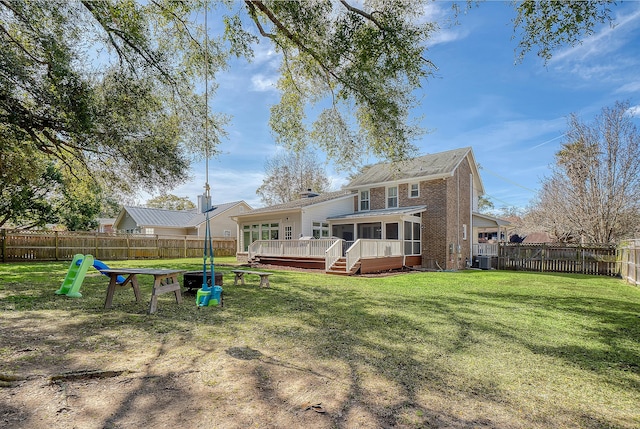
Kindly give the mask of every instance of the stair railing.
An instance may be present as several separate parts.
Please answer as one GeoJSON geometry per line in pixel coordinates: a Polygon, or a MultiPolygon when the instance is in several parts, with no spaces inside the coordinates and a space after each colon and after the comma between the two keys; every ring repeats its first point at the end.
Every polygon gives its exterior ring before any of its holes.
{"type": "Polygon", "coordinates": [[[325,252],[325,271],[329,271],[333,265],[342,257],[342,253],[343,245],[344,240],[340,239],[331,245],[325,252]]]}

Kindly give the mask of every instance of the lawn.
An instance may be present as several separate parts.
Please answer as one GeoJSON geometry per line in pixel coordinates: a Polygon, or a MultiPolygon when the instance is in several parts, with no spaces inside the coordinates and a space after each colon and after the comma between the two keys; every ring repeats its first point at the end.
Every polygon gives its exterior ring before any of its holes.
{"type": "MultiPolygon", "coordinates": [[[[134,427],[225,428],[426,428],[640,428],[640,290],[617,279],[591,276],[492,271],[416,272],[377,277],[343,277],[314,272],[271,270],[271,289],[258,289],[259,278],[248,277],[246,286],[233,286],[232,259],[219,257],[216,269],[224,273],[224,308],[196,308],[193,294],[177,305],[171,294],[160,295],[157,314],[147,314],[152,278],[140,276],[143,302],[135,303],[131,289],[117,290],[111,310],[103,310],[108,279],[92,270],[81,287],[82,299],[54,295],[65,275],[69,263],[0,264],[0,373],[5,387],[0,388],[0,426],[22,428],[130,428],[134,427]],[[320,402],[321,408],[308,408],[320,402]]],[[[107,262],[109,266],[200,269],[201,260],[182,260],[107,262]]]]}

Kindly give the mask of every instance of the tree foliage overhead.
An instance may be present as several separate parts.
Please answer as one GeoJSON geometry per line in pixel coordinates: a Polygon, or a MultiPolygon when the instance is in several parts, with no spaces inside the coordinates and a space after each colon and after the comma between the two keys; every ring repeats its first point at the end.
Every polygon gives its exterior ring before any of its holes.
{"type": "Polygon", "coordinates": [[[518,48],[518,56],[520,60],[532,49],[537,48],[537,55],[546,62],[551,59],[554,51],[558,48],[565,45],[575,46],[586,36],[593,35],[597,25],[612,21],[610,6],[615,4],[615,0],[570,0],[566,1],[550,0],[526,0],[513,2],[517,11],[517,16],[514,20],[515,30],[522,32],[518,48]]]}
{"type": "Polygon", "coordinates": [[[566,141],[556,156],[556,163],[551,176],[544,180],[537,203],[531,208],[527,223],[537,225],[564,242],[580,240],[593,243],[611,243],[629,237],[639,230],[640,224],[640,133],[634,124],[629,112],[629,103],[618,103],[612,108],[604,108],[591,124],[583,122],[574,114],[569,119],[566,141]]]}
{"type": "MultiPolygon", "coordinates": [[[[182,0],[92,0],[0,0],[0,133],[10,139],[1,147],[37,160],[41,180],[50,166],[65,177],[65,186],[75,189],[74,181],[89,179],[103,189],[118,195],[129,195],[140,188],[148,192],[169,189],[185,179],[193,156],[216,155],[216,147],[225,134],[226,116],[209,112],[201,89],[206,69],[210,95],[214,94],[216,74],[227,68],[230,56],[252,57],[255,43],[267,41],[281,54],[279,89],[281,101],[271,109],[271,124],[276,140],[287,148],[301,151],[311,144],[320,148],[340,167],[356,166],[361,156],[371,155],[395,162],[415,153],[413,141],[421,132],[410,112],[417,104],[415,93],[436,68],[426,57],[426,42],[439,25],[428,17],[428,0],[315,0],[303,1],[257,0],[182,0]],[[203,25],[204,12],[218,20],[215,34],[203,25]]],[[[562,2],[552,1],[515,3],[519,14],[514,24],[523,30],[523,52],[538,44],[545,59],[561,43],[574,43],[579,36],[593,31],[594,25],[608,18],[607,1],[562,2]]],[[[13,168],[10,183],[25,182],[30,174],[13,168]]]]}
{"type": "Polygon", "coordinates": [[[412,141],[420,130],[411,124],[410,111],[416,104],[413,92],[433,70],[433,64],[424,58],[425,42],[436,28],[436,24],[423,19],[424,3],[417,1],[380,1],[356,2],[321,0],[308,2],[258,1],[246,0],[246,5],[261,35],[270,39],[282,54],[281,75],[278,86],[282,93],[281,102],[272,108],[271,125],[278,141],[291,149],[299,149],[312,142],[316,143],[339,165],[352,166],[364,151],[391,160],[404,159],[414,151],[412,141]],[[308,118],[309,104],[317,106],[317,116],[308,118]]]}
{"type": "Polygon", "coordinates": [[[330,190],[330,182],[324,169],[312,152],[306,151],[302,152],[282,152],[267,160],[265,167],[265,177],[262,184],[256,191],[266,205],[285,203],[300,198],[302,192],[310,190],[316,193],[322,193],[330,190]]]}

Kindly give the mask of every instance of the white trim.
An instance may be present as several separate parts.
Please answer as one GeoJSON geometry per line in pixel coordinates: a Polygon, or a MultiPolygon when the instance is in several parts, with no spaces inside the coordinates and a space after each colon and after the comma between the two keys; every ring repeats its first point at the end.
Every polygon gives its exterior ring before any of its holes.
{"type": "Polygon", "coordinates": [[[371,190],[369,189],[358,190],[358,211],[370,211],[371,207],[371,190]],[[362,201],[366,201],[368,207],[365,209],[362,208],[362,201]],[[365,200],[362,199],[362,195],[363,191],[367,193],[367,199],[365,200]]]}
{"type": "Polygon", "coordinates": [[[420,182],[411,182],[409,183],[408,184],[408,198],[411,199],[419,198],[420,196],[420,182]],[[417,195],[413,196],[412,193],[413,190],[412,187],[415,186],[417,187],[417,195]]]}
{"type": "Polygon", "coordinates": [[[385,189],[385,206],[387,209],[392,208],[398,208],[399,206],[399,198],[398,194],[399,188],[398,186],[387,186],[385,189]],[[389,201],[391,198],[395,198],[395,204],[396,205],[392,206],[389,205],[389,201]],[[395,189],[395,195],[391,196],[389,192],[391,189],[395,189]]]}

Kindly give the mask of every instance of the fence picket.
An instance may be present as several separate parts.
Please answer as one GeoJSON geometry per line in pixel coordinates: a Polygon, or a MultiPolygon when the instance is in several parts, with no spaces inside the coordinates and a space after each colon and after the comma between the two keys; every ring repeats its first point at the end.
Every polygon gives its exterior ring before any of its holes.
{"type": "MultiPolygon", "coordinates": [[[[113,233],[92,233],[53,231],[30,231],[1,229],[0,239],[2,242],[0,246],[2,254],[0,258],[1,262],[71,260],[76,253],[91,254],[97,259],[108,260],[145,259],[188,258],[202,256],[204,245],[204,238],[193,236],[167,236],[113,233]]],[[[213,238],[214,256],[234,256],[236,252],[236,238],[213,238]]]]}
{"type": "Polygon", "coordinates": [[[498,250],[498,269],[531,271],[577,273],[613,276],[618,276],[620,271],[616,254],[616,247],[612,245],[583,245],[551,244],[547,243],[541,244],[501,243],[498,250]]]}

